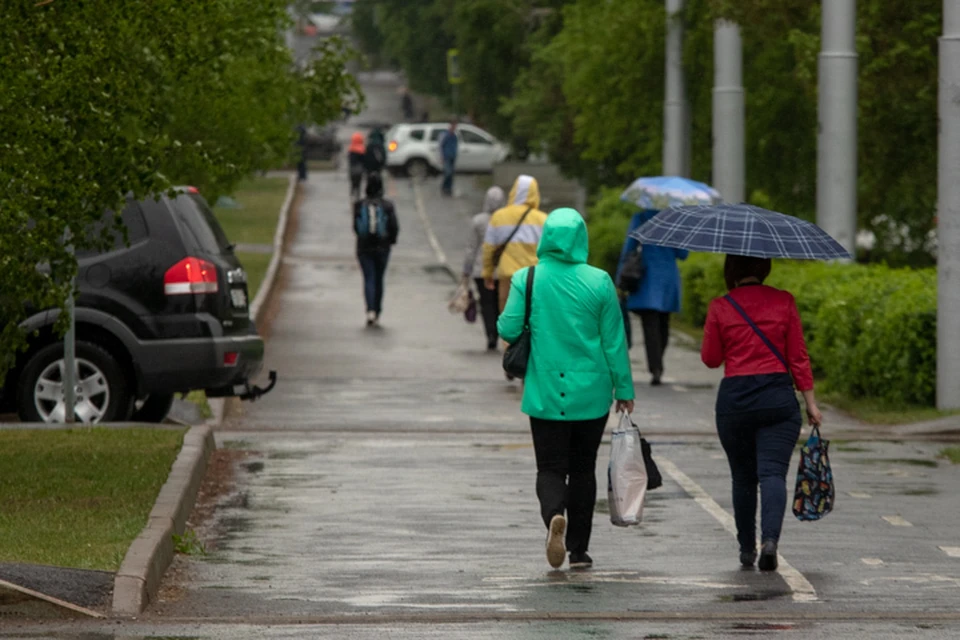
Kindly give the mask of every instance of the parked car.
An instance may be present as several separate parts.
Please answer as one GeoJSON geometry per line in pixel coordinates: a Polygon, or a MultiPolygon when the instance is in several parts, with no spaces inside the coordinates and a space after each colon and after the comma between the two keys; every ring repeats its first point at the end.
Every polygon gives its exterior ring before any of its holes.
{"type": "MultiPolygon", "coordinates": [[[[235,396],[254,397],[262,391],[251,383],[263,366],[264,344],[250,317],[246,273],[204,198],[194,188],[185,188],[176,193],[138,201],[128,200],[120,215],[128,238],[115,231],[113,246],[104,252],[78,251],[77,297],[75,301],[77,382],[75,416],[86,423],[129,420],[160,422],[167,415],[176,393],[202,389],[211,397],[235,396]]],[[[62,380],[64,344],[52,328],[60,310],[36,310],[20,325],[30,333],[28,346],[7,376],[0,400],[0,412],[16,411],[22,420],[33,422],[63,422],[66,415],[62,380]]],[[[114,224],[115,213],[108,211],[94,233],[114,224]]]]}
{"type": "MultiPolygon", "coordinates": [[[[440,139],[449,128],[449,123],[433,123],[397,124],[387,132],[387,169],[393,172],[416,176],[424,176],[442,171],[442,162],[439,146],[440,139]]],[[[504,160],[509,152],[509,148],[486,131],[470,124],[460,124],[457,128],[459,143],[456,170],[462,173],[478,173],[491,172],[495,164],[504,160]]]]}

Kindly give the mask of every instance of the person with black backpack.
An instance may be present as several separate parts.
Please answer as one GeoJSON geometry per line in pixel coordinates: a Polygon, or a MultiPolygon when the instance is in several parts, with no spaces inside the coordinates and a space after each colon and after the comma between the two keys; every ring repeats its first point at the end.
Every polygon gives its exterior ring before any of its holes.
{"type": "Polygon", "coordinates": [[[366,198],[354,203],[354,231],[357,237],[357,256],[363,275],[367,314],[366,318],[367,326],[374,326],[378,323],[382,310],[382,302],[384,290],[384,275],[388,264],[391,247],[396,243],[399,232],[399,226],[393,202],[383,198],[383,184],[379,174],[374,173],[368,176],[366,188],[366,198]]]}
{"type": "Polygon", "coordinates": [[[365,166],[368,174],[379,174],[383,169],[386,163],[386,149],[384,135],[379,127],[375,127],[368,135],[366,142],[365,155],[365,166]]]}

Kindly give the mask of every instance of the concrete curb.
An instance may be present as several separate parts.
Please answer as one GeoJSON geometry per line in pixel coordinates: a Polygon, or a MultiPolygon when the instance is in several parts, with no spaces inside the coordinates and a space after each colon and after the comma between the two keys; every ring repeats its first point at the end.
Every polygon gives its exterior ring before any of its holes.
{"type": "Polygon", "coordinates": [[[453,282],[458,283],[461,277],[450,266],[447,258],[437,238],[423,204],[422,196],[419,183],[414,179],[411,183],[414,194],[415,203],[418,214],[424,227],[430,244],[436,256],[439,265],[450,277],[453,282]]]}
{"type": "Polygon", "coordinates": [[[212,430],[206,426],[192,427],[185,435],[182,447],[149,515],[147,525],[131,545],[115,577],[112,610],[113,616],[137,616],[157,594],[163,574],[172,561],[174,554],[173,535],[183,533],[187,519],[194,505],[210,456],[216,447],[212,430]]]}
{"type": "MultiPolygon", "coordinates": [[[[283,245],[288,226],[290,209],[296,193],[297,181],[297,174],[290,172],[288,176],[288,189],[283,203],[281,207],[273,242],[273,250],[271,259],[260,287],[250,306],[250,315],[256,324],[261,320],[261,309],[265,308],[266,301],[268,300],[276,281],[283,255],[283,245]]],[[[213,415],[204,424],[213,429],[219,428],[223,422],[226,410],[227,398],[212,398],[207,401],[213,415]]]]}

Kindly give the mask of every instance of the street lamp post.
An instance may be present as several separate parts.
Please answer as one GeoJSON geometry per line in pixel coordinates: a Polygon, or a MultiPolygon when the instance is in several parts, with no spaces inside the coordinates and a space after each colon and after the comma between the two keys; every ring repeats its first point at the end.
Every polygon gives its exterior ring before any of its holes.
{"type": "Polygon", "coordinates": [[[714,44],[715,78],[713,93],[713,168],[712,177],[713,185],[721,194],[726,202],[738,203],[745,201],[745,159],[744,142],[745,138],[744,91],[742,84],[742,43],[739,26],[735,23],[719,19],[715,25],[714,44]]]}
{"type": "Polygon", "coordinates": [[[857,225],[857,84],[858,62],[855,48],[856,16],[855,0],[823,0],[822,5],[822,49],[819,57],[818,84],[819,92],[818,115],[819,122],[817,172],[817,224],[836,239],[850,252],[854,253],[857,225]]]}
{"type": "Polygon", "coordinates": [[[939,112],[937,220],[938,242],[937,370],[937,406],[941,409],[960,409],[960,291],[960,0],[943,0],[943,35],[939,42],[939,112]]]}
{"type": "Polygon", "coordinates": [[[664,125],[663,160],[663,175],[688,176],[690,155],[689,119],[682,60],[683,38],[683,26],[680,14],[683,8],[684,0],[666,0],[667,29],[666,42],[664,125]]]}

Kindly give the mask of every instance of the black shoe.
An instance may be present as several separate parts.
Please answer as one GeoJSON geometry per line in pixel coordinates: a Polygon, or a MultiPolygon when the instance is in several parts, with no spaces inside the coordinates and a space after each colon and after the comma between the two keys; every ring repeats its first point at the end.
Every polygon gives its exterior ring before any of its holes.
{"type": "Polygon", "coordinates": [[[651,382],[651,386],[661,386],[662,384],[661,380],[661,376],[658,374],[654,374],[652,377],[651,382]]]}
{"type": "Polygon", "coordinates": [[[762,543],[758,567],[762,571],[773,571],[777,569],[778,565],[778,559],[777,542],[771,540],[767,540],[762,543]]]}
{"type": "Polygon", "coordinates": [[[753,567],[756,561],[757,557],[757,553],[755,549],[748,551],[740,551],[740,560],[741,566],[745,568],[749,568],[753,567]]]}
{"type": "Polygon", "coordinates": [[[492,342],[489,342],[487,346],[487,351],[493,352],[497,351],[498,348],[496,340],[492,342]]]}
{"type": "Polygon", "coordinates": [[[593,563],[592,558],[585,552],[582,553],[572,552],[569,555],[569,567],[572,569],[584,569],[591,568],[593,563]]]}

